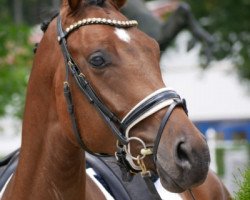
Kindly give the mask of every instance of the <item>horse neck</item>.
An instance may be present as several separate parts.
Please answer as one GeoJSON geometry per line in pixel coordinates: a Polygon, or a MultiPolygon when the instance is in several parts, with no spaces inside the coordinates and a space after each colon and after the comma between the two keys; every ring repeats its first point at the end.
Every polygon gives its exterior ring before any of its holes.
{"type": "Polygon", "coordinates": [[[48,54],[55,55],[59,51],[54,43],[48,43],[49,37],[44,39],[40,45],[34,62],[29,82],[27,94],[26,105],[23,122],[22,143],[18,168],[12,180],[12,184],[15,197],[7,199],[66,199],[85,199],[85,160],[83,152],[71,142],[69,138],[61,126],[57,112],[54,83],[55,81],[55,71],[54,70],[57,60],[49,62],[47,58],[52,57],[48,54]],[[55,46],[48,48],[46,43],[55,46]]]}

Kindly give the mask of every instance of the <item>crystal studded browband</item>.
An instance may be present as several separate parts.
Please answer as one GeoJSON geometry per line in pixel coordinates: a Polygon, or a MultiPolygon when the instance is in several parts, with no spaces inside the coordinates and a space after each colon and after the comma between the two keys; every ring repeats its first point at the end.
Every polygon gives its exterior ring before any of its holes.
{"type": "Polygon", "coordinates": [[[104,18],[85,18],[87,19],[80,20],[77,22],[73,24],[66,28],[66,32],[65,34],[67,35],[74,30],[82,26],[94,24],[101,24],[113,26],[120,28],[126,28],[133,27],[138,25],[138,22],[135,20],[122,20],[124,21],[119,20],[115,20],[104,18]]]}

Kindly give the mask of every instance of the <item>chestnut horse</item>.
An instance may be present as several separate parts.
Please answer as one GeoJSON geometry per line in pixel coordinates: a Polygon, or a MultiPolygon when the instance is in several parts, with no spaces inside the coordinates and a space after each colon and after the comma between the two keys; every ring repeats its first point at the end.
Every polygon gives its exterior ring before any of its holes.
{"type": "Polygon", "coordinates": [[[204,138],[187,117],[187,111],[184,101],[172,90],[166,87],[162,80],[159,64],[160,54],[158,44],[153,40],[136,28],[137,21],[129,21],[118,11],[125,1],[109,0],[64,0],[58,17],[51,22],[39,45],[34,61],[27,92],[25,111],[23,120],[22,141],[18,166],[9,182],[1,200],[52,200],[56,199],[73,200],[100,200],[105,199],[103,194],[85,172],[85,165],[84,150],[96,155],[110,154],[116,156],[121,165],[127,170],[134,173],[141,172],[146,181],[152,172],[159,175],[162,186],[172,192],[188,192],[183,194],[183,198],[190,199],[192,194],[194,199],[203,199],[202,189],[193,188],[203,183],[205,190],[209,191],[206,185],[210,159],[208,147],[204,138]]]}

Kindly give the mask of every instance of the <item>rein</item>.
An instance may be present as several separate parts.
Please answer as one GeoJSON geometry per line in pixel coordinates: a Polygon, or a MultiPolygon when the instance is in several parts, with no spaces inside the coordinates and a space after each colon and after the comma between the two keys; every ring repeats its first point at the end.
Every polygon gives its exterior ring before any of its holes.
{"type": "Polygon", "coordinates": [[[64,84],[64,94],[66,99],[68,111],[70,116],[74,134],[81,148],[93,155],[98,156],[103,156],[103,154],[93,152],[85,145],[78,128],[74,110],[74,106],[69,83],[69,74],[71,74],[81,91],[89,101],[97,110],[111,130],[114,135],[117,139],[117,147],[116,158],[121,167],[122,170],[125,175],[125,179],[129,179],[129,176],[133,173],[141,172],[141,174],[147,184],[155,199],[161,199],[155,188],[152,184],[152,177],[151,172],[146,169],[143,159],[147,156],[152,155],[155,163],[157,159],[157,152],[162,134],[167,122],[171,115],[171,114],[176,107],[181,106],[187,114],[187,110],[185,100],[181,99],[177,93],[171,89],[167,88],[163,88],[156,91],[146,97],[141,101],[121,120],[113,113],[109,109],[96,94],[90,84],[73,59],[67,47],[67,38],[69,34],[83,26],[97,24],[107,25],[112,27],[123,28],[130,28],[136,26],[138,24],[135,20],[129,21],[121,21],[102,18],[90,18],[81,20],[71,25],[63,31],[61,19],[59,14],[57,18],[57,23],[58,41],[60,45],[64,59],[66,70],[66,76],[64,84]],[[146,118],[166,107],[169,107],[161,122],[156,139],[155,139],[153,147],[148,147],[143,140],[137,137],[130,137],[129,133],[131,128],[146,118]],[[139,155],[133,156],[130,151],[130,141],[136,141],[143,146],[139,155]]]}

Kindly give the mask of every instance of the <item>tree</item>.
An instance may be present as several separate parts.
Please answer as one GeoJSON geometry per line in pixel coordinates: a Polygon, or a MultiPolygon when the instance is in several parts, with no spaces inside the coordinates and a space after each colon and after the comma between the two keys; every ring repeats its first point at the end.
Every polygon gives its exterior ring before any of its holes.
{"type": "Polygon", "coordinates": [[[187,49],[193,48],[194,42],[191,41],[198,40],[202,45],[202,49],[204,53],[206,59],[204,59],[204,65],[206,65],[210,62],[211,58],[212,47],[214,42],[213,38],[200,24],[193,15],[189,5],[187,3],[175,1],[162,3],[162,10],[164,9],[171,13],[169,17],[168,15],[165,20],[161,20],[154,15],[157,13],[157,9],[151,12],[146,6],[144,0],[127,0],[127,4],[123,7],[122,11],[128,18],[137,20],[139,22],[138,27],[140,29],[156,40],[159,44],[161,51],[165,51],[170,45],[174,40],[178,34],[184,30],[188,30],[192,35],[194,39],[189,42],[187,49]]]}
{"type": "Polygon", "coordinates": [[[214,37],[216,41],[214,48],[214,60],[231,59],[235,65],[235,66],[238,71],[240,76],[244,79],[250,80],[250,23],[249,25],[250,17],[250,0],[240,0],[236,1],[232,0],[186,0],[190,5],[195,16],[200,19],[200,23],[205,27],[208,32],[213,33],[214,37]]]}
{"type": "Polygon", "coordinates": [[[14,0],[13,4],[14,16],[14,20],[17,24],[21,24],[23,21],[23,17],[22,6],[22,2],[24,1],[20,0],[14,0]]]}

